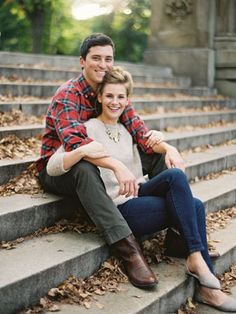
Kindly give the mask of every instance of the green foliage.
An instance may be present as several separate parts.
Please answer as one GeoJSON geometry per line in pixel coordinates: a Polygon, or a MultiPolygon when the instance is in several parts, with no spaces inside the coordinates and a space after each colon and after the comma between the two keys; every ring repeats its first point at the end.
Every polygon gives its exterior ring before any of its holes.
{"type": "Polygon", "coordinates": [[[18,6],[17,1],[3,1],[0,6],[0,30],[1,34],[0,41],[0,49],[5,50],[16,51],[14,50],[29,52],[31,48],[31,43],[30,24],[29,20],[26,18],[25,14],[18,6]]]}
{"type": "Polygon", "coordinates": [[[126,7],[106,15],[96,17],[86,20],[79,21],[73,18],[71,12],[72,0],[3,0],[0,5],[0,30],[1,34],[0,41],[0,49],[5,50],[57,54],[79,55],[79,47],[83,39],[92,32],[102,32],[110,36],[113,40],[116,46],[116,59],[137,62],[142,61],[143,52],[146,48],[149,31],[149,19],[151,14],[149,0],[127,0],[126,7]]]}
{"type": "Polygon", "coordinates": [[[136,62],[142,60],[143,53],[147,45],[147,40],[149,33],[149,20],[151,12],[149,6],[149,0],[130,0],[127,10],[128,14],[123,13],[123,12],[116,16],[114,20],[112,37],[116,45],[116,52],[119,59],[136,62]]]}

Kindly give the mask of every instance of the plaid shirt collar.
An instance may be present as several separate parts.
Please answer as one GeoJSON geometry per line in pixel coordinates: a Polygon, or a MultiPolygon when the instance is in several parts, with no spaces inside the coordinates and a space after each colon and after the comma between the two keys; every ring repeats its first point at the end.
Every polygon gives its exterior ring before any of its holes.
{"type": "Polygon", "coordinates": [[[93,90],[92,88],[88,83],[86,79],[83,74],[82,72],[81,74],[78,78],[78,83],[80,87],[81,91],[85,98],[94,99],[96,98],[96,94],[93,90]]]}

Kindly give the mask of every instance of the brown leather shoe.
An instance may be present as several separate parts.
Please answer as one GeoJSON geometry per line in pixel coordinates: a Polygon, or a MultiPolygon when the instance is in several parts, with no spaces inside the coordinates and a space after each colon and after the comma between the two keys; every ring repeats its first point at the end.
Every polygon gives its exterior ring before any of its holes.
{"type": "Polygon", "coordinates": [[[147,288],[154,287],[158,282],[153,272],[147,263],[137,242],[134,236],[131,233],[131,235],[111,245],[111,249],[113,254],[117,257],[122,259],[126,271],[130,281],[133,285],[142,288],[147,288]]]}

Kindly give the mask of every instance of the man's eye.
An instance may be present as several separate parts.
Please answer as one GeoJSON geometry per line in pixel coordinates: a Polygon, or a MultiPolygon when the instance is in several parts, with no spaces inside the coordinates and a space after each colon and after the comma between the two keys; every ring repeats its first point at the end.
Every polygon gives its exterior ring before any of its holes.
{"type": "Polygon", "coordinates": [[[111,58],[106,58],[106,62],[112,62],[114,60],[111,58]]]}

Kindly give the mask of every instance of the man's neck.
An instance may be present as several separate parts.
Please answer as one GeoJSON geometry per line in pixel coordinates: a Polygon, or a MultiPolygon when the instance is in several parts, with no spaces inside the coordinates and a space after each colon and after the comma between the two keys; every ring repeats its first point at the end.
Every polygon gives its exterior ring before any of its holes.
{"type": "Polygon", "coordinates": [[[83,75],[85,78],[87,82],[91,87],[94,92],[96,92],[98,84],[95,83],[88,79],[85,74],[83,70],[82,74],[83,72],[83,75]]]}

